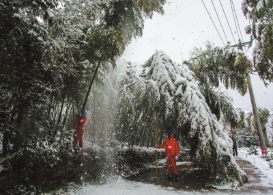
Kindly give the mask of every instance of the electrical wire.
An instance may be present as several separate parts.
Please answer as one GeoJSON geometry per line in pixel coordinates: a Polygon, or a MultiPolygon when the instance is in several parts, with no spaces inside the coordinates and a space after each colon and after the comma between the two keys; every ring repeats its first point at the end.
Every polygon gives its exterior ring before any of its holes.
{"type": "Polygon", "coordinates": [[[211,0],[213,7],[217,16],[219,22],[221,26],[223,32],[225,36],[225,37],[228,44],[228,40],[226,34],[224,30],[220,19],[217,11],[213,2],[213,0],[211,0]]]}
{"type": "Polygon", "coordinates": [[[237,34],[239,39],[240,39],[243,41],[242,36],[241,34],[241,38],[240,38],[239,33],[240,32],[241,33],[238,22],[238,18],[236,23],[236,20],[237,16],[235,11],[233,2],[234,1],[230,0],[231,10],[232,8],[233,17],[235,24],[236,29],[238,33],[237,34]],[[237,26],[238,24],[238,28],[237,26]],[[238,29],[239,27],[239,31],[238,29]]]}
{"type": "Polygon", "coordinates": [[[231,0],[233,8],[236,18],[237,24],[239,28],[239,31],[243,42],[243,37],[241,31],[241,30],[238,19],[235,8],[233,1],[234,0],[231,0]]]}
{"type": "MultiPolygon", "coordinates": [[[[231,0],[230,0],[231,8],[233,17],[235,24],[235,25],[237,32],[240,32],[238,30],[237,24],[235,18],[233,9],[232,5],[231,0]]],[[[238,39],[240,39],[239,34],[237,33],[238,39]]]]}
{"type": "MultiPolygon", "coordinates": [[[[230,0],[231,10],[232,8],[233,17],[235,24],[235,28],[236,26],[237,33],[239,40],[241,40],[243,43],[243,38],[240,28],[236,12],[234,6],[233,0],[230,0]],[[239,31],[241,35],[241,39],[239,33],[239,31]]],[[[245,49],[246,48],[242,47],[242,51],[244,52],[245,55],[245,49]]]]}
{"type": "Polygon", "coordinates": [[[210,18],[219,36],[222,41],[223,45],[225,46],[224,42],[215,24],[210,14],[209,13],[207,8],[203,1],[204,0],[201,0],[210,18]]]}
{"type": "Polygon", "coordinates": [[[236,42],[234,36],[234,35],[231,29],[230,24],[226,15],[225,11],[221,2],[221,0],[219,0],[220,4],[221,4],[222,10],[223,11],[227,22],[232,35],[234,42],[235,44],[236,42]]]}

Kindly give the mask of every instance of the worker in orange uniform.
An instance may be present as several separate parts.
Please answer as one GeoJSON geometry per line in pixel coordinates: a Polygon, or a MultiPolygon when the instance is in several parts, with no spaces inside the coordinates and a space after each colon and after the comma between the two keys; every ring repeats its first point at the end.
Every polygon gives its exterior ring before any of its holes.
{"type": "Polygon", "coordinates": [[[79,142],[79,147],[82,148],[83,146],[83,140],[84,130],[84,126],[87,121],[87,115],[86,117],[87,112],[84,108],[81,113],[81,116],[80,114],[76,114],[74,121],[73,127],[74,129],[74,138],[75,136],[74,142],[74,146],[78,146],[77,145],[79,142]]]}
{"type": "Polygon", "coordinates": [[[165,152],[167,159],[168,181],[172,181],[174,176],[175,183],[176,182],[178,182],[178,169],[176,163],[180,155],[180,147],[179,143],[177,139],[177,134],[175,131],[171,131],[168,138],[163,144],[156,145],[157,148],[165,148],[165,152]]]}

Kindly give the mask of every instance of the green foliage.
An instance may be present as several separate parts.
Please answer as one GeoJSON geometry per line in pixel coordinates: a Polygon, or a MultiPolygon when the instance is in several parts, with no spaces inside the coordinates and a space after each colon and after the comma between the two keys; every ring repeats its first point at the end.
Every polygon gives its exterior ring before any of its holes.
{"type": "Polygon", "coordinates": [[[243,2],[246,3],[241,6],[246,17],[250,19],[251,23],[251,33],[254,38],[257,42],[254,51],[254,55],[253,55],[255,67],[259,75],[262,79],[267,80],[272,83],[273,79],[273,39],[273,14],[272,16],[273,8],[273,1],[255,0],[249,0],[243,2]]]}
{"type": "Polygon", "coordinates": [[[183,62],[195,73],[195,77],[199,82],[202,93],[205,97],[208,104],[212,111],[217,117],[219,119],[222,113],[231,123],[233,127],[236,125],[238,118],[237,113],[233,106],[231,99],[227,97],[227,95],[222,92],[215,90],[222,84],[228,89],[237,89],[243,96],[247,91],[247,82],[246,78],[247,72],[251,67],[250,61],[241,53],[237,53],[233,50],[218,48],[207,42],[205,49],[200,49],[196,48],[192,53],[192,57],[191,60],[183,62]]]}
{"type": "Polygon", "coordinates": [[[240,181],[239,185],[243,185],[242,181],[247,183],[248,179],[246,175],[244,175],[242,180],[242,175],[237,170],[236,166],[238,166],[237,164],[233,164],[229,163],[230,159],[230,156],[222,156],[217,160],[217,164],[215,164],[213,172],[218,173],[214,175],[213,176],[215,185],[219,186],[224,185],[228,182],[230,184],[235,185],[234,187],[239,184],[236,182],[240,181]],[[231,177],[226,174],[227,173],[232,176],[231,177]],[[227,181],[226,182],[222,182],[225,181],[227,181]],[[229,166],[226,165],[228,164],[229,166]]]}
{"type": "Polygon", "coordinates": [[[41,190],[36,187],[32,185],[26,186],[22,185],[19,185],[15,186],[13,187],[15,188],[7,190],[5,193],[8,194],[19,194],[17,195],[21,194],[23,195],[32,194],[40,194],[41,192],[41,190]]]}
{"type": "Polygon", "coordinates": [[[145,129],[154,129],[155,123],[159,122],[156,115],[159,114],[157,108],[158,99],[155,93],[155,91],[151,84],[148,83],[148,87],[144,87],[149,90],[143,93],[143,88],[141,87],[142,83],[137,83],[137,86],[128,86],[129,89],[134,91],[134,94],[131,94],[136,97],[132,99],[127,97],[124,93],[127,93],[123,90],[122,95],[118,102],[118,108],[116,112],[116,125],[115,129],[118,131],[116,135],[119,140],[123,142],[124,141],[129,142],[129,146],[136,144],[140,141],[142,146],[145,144],[146,145],[149,138],[148,136],[142,136],[150,134],[152,132],[146,132],[145,129]]]}
{"type": "Polygon", "coordinates": [[[253,132],[256,127],[255,125],[256,125],[254,120],[254,116],[252,112],[251,115],[250,113],[246,119],[247,123],[247,128],[252,134],[253,132]]]}
{"type": "Polygon", "coordinates": [[[57,174],[54,168],[67,159],[67,153],[71,150],[70,148],[72,137],[72,132],[67,132],[65,133],[59,134],[55,138],[48,136],[44,137],[46,138],[34,136],[26,140],[21,149],[15,153],[11,155],[11,162],[12,170],[16,173],[20,172],[20,176],[22,180],[26,184],[30,183],[34,183],[39,184],[46,181],[50,178],[57,174]]]}
{"type": "MultiPolygon", "coordinates": [[[[257,129],[254,117],[252,112],[245,113],[245,112],[241,110],[240,113],[241,118],[240,119],[237,127],[236,127],[238,134],[244,137],[245,135],[245,143],[243,144],[252,145],[257,144],[257,142],[253,140],[252,142],[250,139],[250,138],[254,139],[254,137],[251,137],[257,135],[257,129]]],[[[269,142],[268,137],[269,139],[268,134],[269,130],[267,126],[268,121],[270,116],[270,112],[268,109],[264,108],[258,108],[258,111],[262,128],[263,133],[265,136],[265,140],[267,144],[269,142]]]]}
{"type": "Polygon", "coordinates": [[[251,64],[249,60],[241,53],[237,53],[233,50],[225,49],[214,47],[211,43],[207,43],[206,48],[204,49],[200,49],[196,48],[194,52],[192,52],[192,57],[190,61],[184,61],[195,74],[195,77],[199,80],[202,85],[206,86],[210,86],[219,87],[221,81],[226,88],[237,89],[243,96],[247,92],[246,75],[247,71],[251,70],[251,64]]]}
{"type": "Polygon", "coordinates": [[[243,146],[250,145],[254,145],[250,143],[252,142],[251,141],[249,137],[253,136],[254,131],[253,122],[253,115],[251,112],[247,113],[244,110],[238,109],[239,115],[240,116],[236,127],[234,129],[235,132],[232,133],[236,134],[235,133],[239,136],[240,136],[239,141],[240,139],[239,143],[245,145],[243,146]]]}
{"type": "Polygon", "coordinates": [[[105,18],[104,18],[107,26],[116,27],[120,28],[122,32],[123,36],[125,42],[130,41],[132,37],[136,37],[142,35],[142,31],[144,26],[144,20],[143,16],[145,17],[152,18],[154,10],[155,11],[163,15],[163,8],[162,6],[165,2],[165,0],[150,0],[146,1],[142,0],[121,0],[119,1],[112,1],[106,10],[105,18]]]}
{"type": "Polygon", "coordinates": [[[119,30],[119,29],[112,27],[104,28],[103,26],[99,26],[94,28],[90,28],[87,32],[87,36],[85,41],[87,42],[85,50],[87,52],[86,54],[89,59],[93,61],[97,61],[102,60],[100,61],[112,60],[117,56],[121,55],[125,47],[125,42],[123,42],[122,34],[119,30]]]}
{"type": "Polygon", "coordinates": [[[41,189],[45,189],[53,183],[55,184],[59,182],[60,184],[60,178],[65,178],[62,171],[66,171],[67,166],[65,166],[68,161],[69,156],[67,152],[71,152],[70,148],[72,136],[71,132],[67,132],[60,134],[54,138],[50,136],[33,136],[25,140],[22,147],[16,152],[11,155],[2,162],[2,165],[7,168],[7,175],[3,181],[3,185],[4,186],[0,185],[0,191],[2,191],[5,185],[7,189],[6,192],[12,194],[18,194],[41,193],[41,189]]]}
{"type": "MultiPolygon", "coordinates": [[[[130,145],[138,145],[143,146],[142,142],[147,146],[152,146],[157,142],[161,143],[164,139],[164,134],[166,135],[171,130],[176,130],[178,133],[178,137],[183,139],[190,148],[190,153],[192,161],[207,174],[218,181],[228,182],[232,179],[234,183],[238,182],[241,183],[245,182],[246,178],[231,161],[231,151],[227,144],[219,144],[228,142],[228,136],[224,131],[221,121],[217,121],[200,89],[192,71],[189,70],[187,66],[174,63],[163,51],[157,51],[143,66],[128,64],[124,78],[121,82],[120,95],[118,102],[116,114],[117,118],[115,125],[115,132],[119,141],[126,142],[130,145]],[[158,130],[158,140],[156,136],[158,130]]],[[[226,97],[222,97],[217,100],[225,106],[224,99],[226,97]]],[[[215,95],[210,95],[208,98],[214,99],[215,95]]]]}
{"type": "Polygon", "coordinates": [[[269,153],[265,156],[264,156],[266,161],[272,161],[273,159],[273,155],[271,151],[271,148],[268,148],[267,152],[269,153]]]}
{"type": "Polygon", "coordinates": [[[246,126],[245,117],[245,112],[241,111],[240,114],[240,118],[238,126],[242,127],[243,128],[247,127],[246,126]]]}
{"type": "Polygon", "coordinates": [[[215,114],[218,120],[223,116],[224,116],[225,120],[228,120],[231,124],[232,126],[236,126],[239,120],[238,121],[238,116],[237,112],[232,103],[232,101],[230,97],[225,93],[220,91],[218,91],[213,88],[201,88],[202,93],[204,96],[208,105],[210,108],[212,113],[215,114]]]}
{"type": "Polygon", "coordinates": [[[253,155],[251,154],[258,155],[258,150],[260,149],[256,146],[251,146],[248,150],[248,154],[253,155]]]}
{"type": "MultiPolygon", "coordinates": [[[[64,153],[58,153],[58,151],[54,151],[54,148],[45,144],[38,137],[38,143],[24,149],[24,155],[18,153],[11,156],[11,160],[2,164],[13,166],[5,174],[1,173],[6,177],[0,185],[0,193],[5,192],[5,194],[39,194],[43,193],[56,194],[65,194],[72,191],[76,192],[80,188],[80,184],[84,183],[101,184],[105,182],[110,178],[114,178],[122,176],[129,176],[143,168],[148,163],[154,162],[154,153],[136,150],[126,150],[123,148],[112,146],[111,148],[91,149],[85,150],[83,153],[75,154],[69,150],[64,153]],[[46,158],[48,156],[53,157],[51,160],[46,158]]],[[[165,156],[164,151],[158,155],[162,158],[165,156]]],[[[59,144],[53,143],[55,146],[59,144]]]]}
{"type": "MultiPolygon", "coordinates": [[[[68,127],[71,116],[81,108],[84,97],[88,97],[92,85],[94,80],[100,82],[104,79],[108,66],[115,65],[114,61],[117,56],[121,55],[125,47],[133,37],[140,36],[142,32],[145,17],[151,16],[153,11],[161,12],[164,1],[160,0],[151,0],[149,5],[143,2],[142,6],[138,5],[139,1],[120,0],[107,2],[82,0],[66,0],[62,1],[52,0],[38,1],[40,0],[30,1],[4,0],[0,5],[0,31],[1,35],[0,42],[0,63],[1,67],[0,88],[0,101],[4,106],[0,109],[1,119],[5,119],[6,127],[0,126],[0,132],[8,131],[8,127],[12,127],[16,136],[16,143],[22,143],[29,135],[19,138],[26,133],[25,123],[32,123],[36,122],[52,136],[55,136],[58,131],[68,127]]],[[[7,142],[14,142],[9,135],[4,142],[7,149],[7,142]]],[[[30,132],[38,134],[39,128],[33,127],[30,132]]],[[[14,150],[20,149],[20,145],[12,149],[14,150]]]]}
{"type": "MultiPolygon", "coordinates": [[[[99,84],[106,78],[107,68],[115,65],[115,58],[120,55],[132,38],[141,35],[145,17],[151,17],[154,11],[162,13],[163,0],[151,0],[148,5],[146,1],[117,0],[101,1],[77,0],[36,0],[32,1],[26,0],[3,0],[0,4],[0,66],[1,70],[0,77],[0,129],[4,155],[13,157],[6,159],[10,169],[9,182],[15,179],[14,184],[18,186],[12,192],[27,190],[38,193],[40,189],[33,189],[32,184],[44,186],[50,181],[62,183],[67,172],[66,168],[79,163],[82,159],[72,157],[68,154],[71,150],[71,122],[74,114],[81,108],[84,97],[88,97],[94,79],[99,84]]],[[[89,171],[87,178],[96,178],[99,174],[100,164],[93,167],[90,162],[87,167],[89,171]]],[[[70,170],[69,174],[78,179],[80,175],[70,170]]],[[[90,154],[94,163],[96,158],[90,154]]],[[[2,190],[5,184],[0,184],[2,190]]]]}
{"type": "Polygon", "coordinates": [[[265,109],[259,108],[259,111],[258,109],[261,124],[263,133],[265,137],[266,141],[267,144],[268,142],[268,133],[267,133],[268,131],[266,125],[268,121],[270,115],[270,111],[268,109],[264,108],[265,109]]]}

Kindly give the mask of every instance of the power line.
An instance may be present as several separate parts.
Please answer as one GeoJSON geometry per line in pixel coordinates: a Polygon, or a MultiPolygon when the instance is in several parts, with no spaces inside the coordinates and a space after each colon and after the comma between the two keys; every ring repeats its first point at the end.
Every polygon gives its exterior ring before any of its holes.
{"type": "Polygon", "coordinates": [[[222,25],[221,21],[217,12],[214,4],[212,0],[211,1],[212,3],[217,16],[217,17],[222,29],[228,43],[228,40],[225,32],[222,25]]]}
{"type": "Polygon", "coordinates": [[[242,39],[243,42],[243,37],[241,31],[241,30],[238,19],[235,8],[233,1],[234,0],[231,0],[232,2],[233,7],[235,14],[238,26],[239,26],[239,29],[242,39]]]}
{"type": "Polygon", "coordinates": [[[227,22],[232,35],[234,42],[236,43],[234,36],[232,31],[228,20],[226,15],[225,11],[221,2],[221,0],[219,0],[220,3],[225,16],[227,22]]]}
{"type": "MultiPolygon", "coordinates": [[[[235,18],[233,9],[232,5],[231,0],[230,0],[231,8],[233,16],[234,22],[235,22],[235,26],[237,31],[238,33],[239,32],[237,26],[237,24],[235,18]]],[[[238,39],[240,39],[239,34],[237,33],[238,39]]]]}
{"type": "MultiPolygon", "coordinates": [[[[231,10],[232,8],[233,17],[237,31],[238,36],[239,40],[239,45],[242,41],[243,43],[243,38],[240,28],[236,12],[234,6],[234,4],[232,0],[230,0],[231,10]],[[240,38],[239,33],[240,31],[241,36],[241,40],[240,38]],[[235,18],[236,16],[236,20],[235,18]],[[238,28],[237,27],[238,24],[238,28]],[[239,28],[239,30],[237,29],[239,28]]],[[[242,49],[245,54],[245,51],[243,47],[242,49]]]]}
{"type": "MultiPolygon", "coordinates": [[[[237,31],[238,32],[240,32],[241,36],[241,40],[243,41],[243,38],[240,28],[237,16],[234,6],[233,2],[234,1],[230,0],[230,3],[232,11],[235,24],[237,31]],[[238,28],[237,27],[238,24],[238,28]],[[239,30],[237,29],[239,28],[239,30]]],[[[236,33],[238,34],[238,38],[240,39],[239,34],[240,33],[236,33]]]]}
{"type": "Polygon", "coordinates": [[[210,18],[218,34],[221,39],[224,46],[225,46],[224,42],[215,24],[211,16],[208,11],[206,6],[203,1],[204,0],[201,0],[210,18]]]}

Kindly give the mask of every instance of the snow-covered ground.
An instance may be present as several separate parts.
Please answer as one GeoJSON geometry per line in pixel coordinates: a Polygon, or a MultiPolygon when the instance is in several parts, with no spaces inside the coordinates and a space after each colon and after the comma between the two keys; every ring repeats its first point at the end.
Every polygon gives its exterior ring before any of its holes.
{"type": "MultiPolygon", "coordinates": [[[[268,161],[267,162],[265,157],[262,157],[261,151],[262,150],[258,149],[258,155],[251,155],[248,153],[248,149],[244,148],[240,149],[239,149],[238,153],[239,157],[250,162],[252,164],[262,173],[261,181],[262,185],[266,187],[267,186],[272,187],[273,185],[273,167],[271,169],[270,167],[270,163],[273,165],[271,159],[271,162],[268,161]]],[[[273,153],[269,150],[267,155],[272,157],[273,153]]],[[[272,195],[273,193],[273,192],[271,193],[272,195]]]]}
{"type": "MultiPolygon", "coordinates": [[[[114,179],[111,179],[106,183],[102,185],[91,185],[84,187],[79,191],[69,193],[72,195],[121,195],[154,195],[152,194],[159,195],[164,195],[166,194],[171,195],[186,194],[184,195],[191,194],[199,195],[206,194],[210,194],[217,195],[215,194],[225,195],[230,194],[234,195],[239,194],[273,194],[273,191],[268,191],[268,193],[263,193],[258,191],[252,192],[243,193],[235,190],[228,191],[224,191],[226,192],[215,190],[214,192],[202,191],[191,191],[177,190],[171,187],[163,187],[156,185],[137,182],[128,181],[122,178],[118,178],[114,179]]],[[[248,149],[244,148],[240,148],[238,152],[239,154],[239,158],[244,159],[252,163],[263,175],[261,181],[263,186],[272,186],[273,182],[273,170],[270,166],[269,162],[265,160],[262,156],[260,150],[258,150],[258,155],[248,154],[248,149]]]]}

